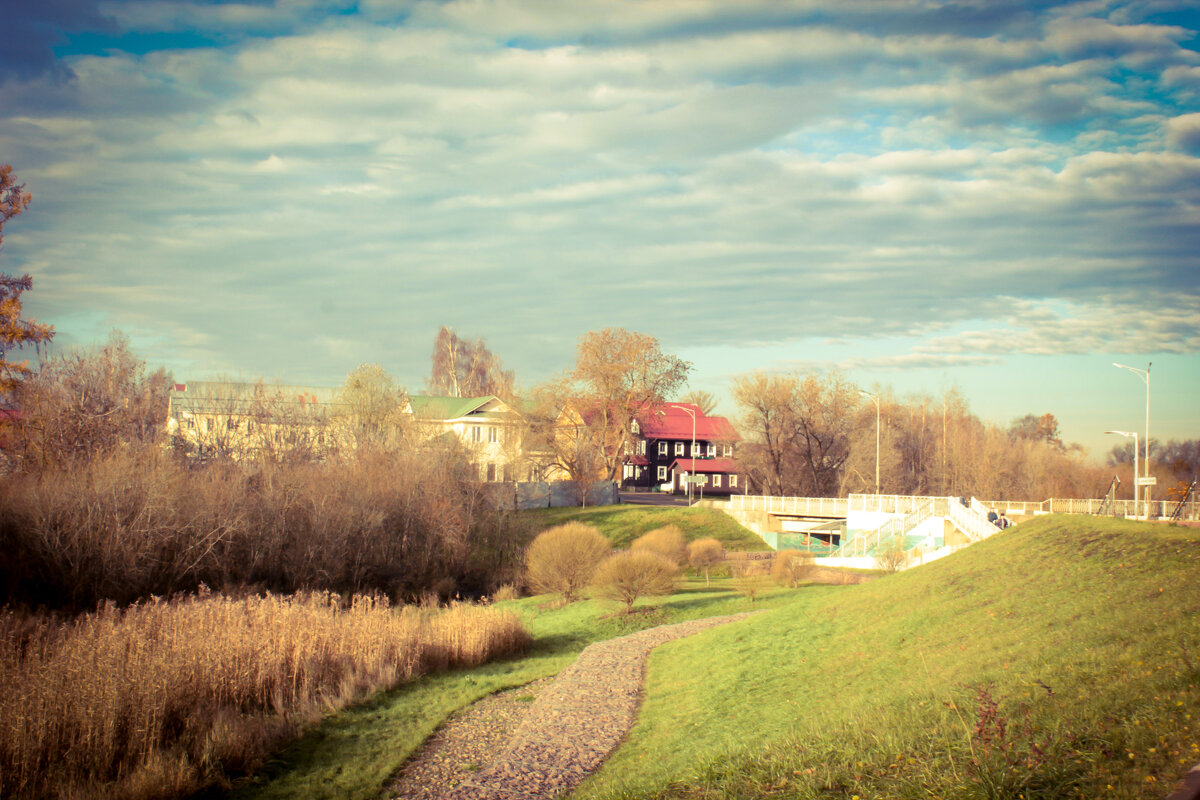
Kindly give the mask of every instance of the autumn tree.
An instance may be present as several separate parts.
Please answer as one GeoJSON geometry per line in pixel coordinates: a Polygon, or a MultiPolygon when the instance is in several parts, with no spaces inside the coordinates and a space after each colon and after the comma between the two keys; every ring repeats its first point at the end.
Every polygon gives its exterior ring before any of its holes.
{"type": "MultiPolygon", "coordinates": [[[[22,309],[21,294],[32,288],[32,278],[28,274],[16,277],[0,273],[0,392],[10,393],[21,379],[28,377],[31,373],[27,362],[14,362],[9,359],[9,352],[30,344],[35,348],[51,340],[54,334],[53,326],[40,324],[33,319],[23,319],[21,315],[22,309]]],[[[17,184],[10,165],[2,164],[0,168],[0,244],[2,244],[4,224],[27,209],[32,199],[24,184],[17,184]]]]}
{"type": "Polygon", "coordinates": [[[145,363],[133,354],[124,335],[114,331],[104,346],[72,351],[49,360],[35,373],[21,383],[15,392],[22,412],[17,425],[20,443],[27,464],[44,466],[88,459],[111,451],[122,444],[145,444],[157,441],[165,428],[171,379],[164,369],[147,372],[145,363]]]}
{"type": "Polygon", "coordinates": [[[592,450],[602,461],[602,479],[616,480],[619,476],[627,447],[632,444],[632,423],[676,394],[686,381],[691,365],[675,356],[663,352],[657,339],[651,336],[618,328],[608,328],[601,331],[588,333],[579,341],[575,369],[555,386],[564,407],[571,407],[585,425],[592,450]]]}
{"type": "Polygon", "coordinates": [[[397,386],[393,378],[379,364],[362,364],[349,373],[337,396],[340,415],[348,439],[356,449],[380,448],[394,443],[402,428],[402,415],[406,399],[404,390],[397,386]]]}
{"type": "Polygon", "coordinates": [[[441,396],[464,397],[476,397],[495,395],[507,400],[515,396],[513,371],[505,370],[499,358],[488,349],[483,338],[472,340],[462,339],[450,328],[442,326],[436,335],[431,359],[432,368],[428,386],[430,392],[441,396]]]}

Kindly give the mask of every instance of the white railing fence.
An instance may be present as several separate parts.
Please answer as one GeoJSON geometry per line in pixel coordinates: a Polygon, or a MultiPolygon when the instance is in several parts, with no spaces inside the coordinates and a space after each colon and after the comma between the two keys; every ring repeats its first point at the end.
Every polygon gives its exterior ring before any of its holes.
{"type": "Polygon", "coordinates": [[[935,498],[924,498],[924,502],[920,504],[903,517],[895,517],[886,521],[876,529],[855,535],[853,539],[845,543],[831,555],[843,557],[866,555],[892,539],[903,536],[926,520],[935,515],[935,498]]]}
{"type": "MultiPolygon", "coordinates": [[[[848,498],[822,498],[734,495],[730,499],[730,510],[758,511],[782,515],[829,517],[845,517],[850,511],[901,514],[910,513],[932,498],[935,515],[946,516],[953,505],[962,506],[958,498],[919,496],[851,494],[848,498]]],[[[1025,516],[1037,513],[1057,513],[1100,514],[1105,503],[1104,499],[1072,499],[1052,498],[1041,501],[977,500],[972,498],[971,509],[984,515],[992,508],[1007,514],[1025,516]]],[[[1167,500],[1146,501],[1118,500],[1103,508],[1103,514],[1121,517],[1169,518],[1177,508],[1178,502],[1167,500]]],[[[1200,520],[1200,500],[1186,503],[1180,516],[1184,520],[1200,520]]]]}
{"type": "Polygon", "coordinates": [[[948,509],[948,519],[972,541],[978,541],[991,535],[1000,529],[986,519],[987,507],[973,499],[969,508],[959,503],[951,503],[948,509]],[[982,513],[979,508],[983,509],[982,513]]]}

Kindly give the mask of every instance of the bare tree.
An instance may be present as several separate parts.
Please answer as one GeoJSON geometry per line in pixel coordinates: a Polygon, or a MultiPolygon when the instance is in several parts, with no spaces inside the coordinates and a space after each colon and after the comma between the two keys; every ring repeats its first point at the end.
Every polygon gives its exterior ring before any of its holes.
{"type": "Polygon", "coordinates": [[[436,335],[431,360],[432,369],[428,387],[432,393],[444,396],[461,397],[475,397],[494,395],[506,400],[512,399],[515,393],[513,372],[504,369],[500,360],[487,347],[484,339],[466,340],[461,338],[450,328],[442,326],[436,335]]]}
{"type": "Polygon", "coordinates": [[[716,409],[718,402],[716,397],[708,392],[700,390],[693,390],[679,397],[679,402],[684,403],[690,403],[699,407],[705,416],[712,415],[716,409]]]}
{"type": "Polygon", "coordinates": [[[339,416],[348,442],[357,452],[394,446],[401,437],[403,422],[402,416],[406,397],[404,390],[396,385],[394,380],[379,364],[363,364],[350,372],[337,396],[337,401],[344,413],[339,416]]]}

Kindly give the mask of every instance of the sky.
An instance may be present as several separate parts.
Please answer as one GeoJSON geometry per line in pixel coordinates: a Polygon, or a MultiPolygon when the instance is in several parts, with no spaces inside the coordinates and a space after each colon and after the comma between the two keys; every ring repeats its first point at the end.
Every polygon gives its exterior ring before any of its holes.
{"type": "Polygon", "coordinates": [[[235,2],[141,0],[6,0],[0,4],[0,157],[35,196],[29,211],[6,224],[0,271],[34,276],[25,311],[56,327],[55,351],[101,342],[117,328],[151,366],[166,365],[180,381],[224,376],[336,387],[358,363],[379,363],[413,392],[422,390],[438,326],[485,340],[526,387],[570,368],[580,336],[608,326],[642,331],[694,365],[690,386],[727,399],[732,377],[757,370],[841,370],[855,383],[899,394],[961,391],[977,415],[1003,426],[1028,413],[1055,413],[1065,438],[1101,456],[1117,442],[1105,429],[1145,430],[1145,383],[1112,361],[1151,370],[1151,436],[1200,439],[1200,9],[1196,2],[1037,2],[905,0],[274,0],[235,2]]]}

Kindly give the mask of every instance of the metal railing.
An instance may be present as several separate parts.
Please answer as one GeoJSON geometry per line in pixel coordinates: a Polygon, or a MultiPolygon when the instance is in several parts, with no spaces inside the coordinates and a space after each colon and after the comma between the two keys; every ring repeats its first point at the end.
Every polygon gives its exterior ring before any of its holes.
{"type": "MultiPolygon", "coordinates": [[[[730,498],[730,510],[760,511],[781,515],[833,517],[846,517],[850,511],[901,514],[909,513],[931,499],[934,503],[934,515],[946,516],[954,505],[962,506],[958,498],[919,496],[851,494],[848,498],[822,498],[735,495],[730,498]]],[[[990,507],[1011,515],[1031,515],[1035,513],[1068,513],[1149,518],[1171,518],[1180,503],[1173,500],[1139,501],[1117,500],[1106,503],[1104,499],[1075,499],[1051,498],[1044,501],[972,500],[972,508],[977,510],[976,504],[982,505],[984,515],[990,507]]],[[[1200,520],[1200,501],[1191,501],[1182,506],[1176,519],[1200,520]]]]}
{"type": "Polygon", "coordinates": [[[833,552],[832,555],[838,557],[865,556],[885,543],[905,535],[927,519],[935,516],[936,498],[924,498],[924,502],[919,504],[903,517],[895,517],[886,521],[874,530],[859,534],[833,552]]]}
{"type": "Polygon", "coordinates": [[[774,514],[804,516],[845,517],[849,509],[849,501],[845,498],[819,498],[735,495],[730,498],[730,510],[761,511],[774,514]]]}
{"type": "Polygon", "coordinates": [[[973,499],[970,507],[964,506],[960,503],[951,503],[948,509],[948,518],[954,526],[964,533],[973,542],[978,541],[995,533],[1000,529],[986,519],[986,506],[973,499]],[[981,514],[977,506],[985,508],[981,514]]]}

